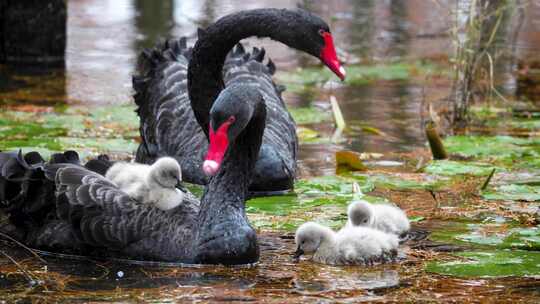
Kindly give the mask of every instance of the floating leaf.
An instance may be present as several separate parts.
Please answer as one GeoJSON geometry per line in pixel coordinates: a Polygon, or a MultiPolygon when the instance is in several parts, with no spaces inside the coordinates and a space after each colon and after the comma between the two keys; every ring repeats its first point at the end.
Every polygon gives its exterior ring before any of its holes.
{"type": "Polygon", "coordinates": [[[337,166],[343,169],[364,171],[368,168],[363,164],[362,159],[362,154],[352,151],[339,151],[335,153],[336,161],[337,166]]]}
{"type": "Polygon", "coordinates": [[[417,223],[425,220],[425,217],[419,216],[409,216],[411,217],[407,217],[409,218],[409,222],[413,223],[417,223]]]}
{"type": "Polygon", "coordinates": [[[473,157],[477,159],[496,163],[497,165],[515,169],[516,168],[540,168],[540,140],[533,138],[520,138],[508,136],[452,136],[445,139],[445,145],[450,153],[460,155],[466,157],[473,157]]]}
{"type": "Polygon", "coordinates": [[[540,186],[521,185],[515,184],[509,184],[505,185],[501,185],[488,190],[482,192],[483,198],[490,200],[504,200],[527,201],[540,201],[540,186]]]}
{"type": "Polygon", "coordinates": [[[411,178],[407,179],[401,176],[395,176],[388,174],[381,174],[369,175],[358,173],[352,174],[357,177],[362,176],[366,177],[369,181],[373,183],[378,187],[396,190],[409,190],[422,189],[433,190],[441,188],[444,184],[444,180],[441,178],[435,178],[431,176],[426,176],[422,174],[408,174],[413,176],[417,178],[411,178]]]}
{"type": "Polygon", "coordinates": [[[303,107],[299,108],[288,108],[295,121],[299,125],[308,124],[312,124],[332,121],[332,117],[330,112],[320,109],[316,107],[303,107]]]}
{"type": "Polygon", "coordinates": [[[468,259],[464,261],[438,262],[431,262],[427,264],[426,270],[430,272],[461,277],[495,277],[518,276],[536,276],[540,275],[540,252],[524,251],[502,251],[485,251],[465,252],[456,254],[457,256],[468,259]]]}
{"type": "Polygon", "coordinates": [[[320,136],[318,132],[309,128],[298,126],[296,132],[298,137],[301,142],[310,141],[312,141],[316,139],[320,136]]]}
{"type": "MultiPolygon", "coordinates": [[[[462,162],[446,160],[434,160],[429,165],[424,168],[424,172],[433,174],[450,176],[455,175],[471,175],[480,176],[489,175],[493,169],[498,167],[489,164],[476,162],[462,162]]],[[[500,170],[504,170],[505,169],[497,168],[500,170]]]]}
{"type": "Polygon", "coordinates": [[[366,179],[362,181],[360,180],[343,177],[335,176],[320,176],[322,177],[317,177],[307,180],[302,180],[298,181],[295,185],[295,191],[299,193],[330,193],[334,195],[347,194],[352,194],[352,185],[354,181],[360,181],[360,189],[363,193],[373,191],[374,185],[366,179]]]}

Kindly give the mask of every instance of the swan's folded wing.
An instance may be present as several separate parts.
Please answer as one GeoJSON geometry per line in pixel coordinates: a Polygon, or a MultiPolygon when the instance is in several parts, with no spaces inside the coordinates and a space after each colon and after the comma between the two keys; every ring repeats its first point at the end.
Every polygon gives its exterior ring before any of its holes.
{"type": "Polygon", "coordinates": [[[170,235],[178,235],[174,230],[190,226],[198,212],[198,205],[188,204],[184,201],[179,207],[169,211],[163,211],[150,205],[142,205],[120,190],[116,185],[100,175],[81,167],[70,166],[59,169],[56,175],[57,191],[57,207],[58,217],[71,223],[77,235],[82,242],[95,247],[129,251],[144,248],[143,253],[157,257],[159,248],[154,249],[150,248],[155,244],[166,243],[170,235]]]}

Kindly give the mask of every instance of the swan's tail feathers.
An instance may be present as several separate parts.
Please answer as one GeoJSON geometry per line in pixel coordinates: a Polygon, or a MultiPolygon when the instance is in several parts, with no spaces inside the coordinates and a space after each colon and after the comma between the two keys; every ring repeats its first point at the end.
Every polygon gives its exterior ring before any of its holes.
{"type": "Polygon", "coordinates": [[[239,43],[235,46],[237,47],[234,49],[232,54],[235,56],[240,56],[244,54],[245,54],[245,49],[243,45],[241,44],[243,43],[239,43]]]}
{"type": "Polygon", "coordinates": [[[262,62],[264,58],[266,52],[264,48],[259,49],[256,47],[253,48],[251,59],[255,60],[259,62],[262,62]]]}
{"type": "Polygon", "coordinates": [[[182,37],[177,39],[170,39],[163,42],[157,43],[155,47],[151,49],[147,49],[141,52],[138,59],[138,74],[132,77],[132,84],[135,92],[134,99],[137,106],[139,107],[136,112],[140,115],[140,108],[146,106],[144,105],[148,102],[146,94],[149,89],[151,80],[159,78],[157,75],[164,67],[166,63],[182,61],[189,62],[191,56],[192,48],[188,47],[186,37],[182,37]]]}
{"type": "Polygon", "coordinates": [[[44,168],[46,165],[41,155],[37,152],[31,152],[24,155],[20,151],[17,153],[10,152],[4,153],[0,153],[0,206],[11,217],[20,217],[22,222],[31,222],[35,220],[42,220],[51,204],[54,200],[54,185],[52,181],[47,179],[44,168]]]}
{"type": "Polygon", "coordinates": [[[76,165],[80,165],[80,159],[78,153],[74,151],[70,150],[69,150],[62,153],[55,153],[51,155],[49,162],[49,164],[57,164],[64,163],[76,165]]]}
{"type": "Polygon", "coordinates": [[[272,61],[269,57],[268,62],[266,66],[268,70],[268,72],[272,75],[274,75],[276,70],[276,67],[273,61],[272,61]]]}
{"type": "Polygon", "coordinates": [[[24,155],[24,158],[27,164],[31,165],[35,165],[44,164],[45,162],[45,161],[41,155],[37,152],[36,151],[32,151],[27,153],[24,155]]]}
{"type": "Polygon", "coordinates": [[[107,155],[99,155],[98,158],[89,160],[84,166],[89,170],[97,173],[104,176],[109,168],[114,164],[109,158],[107,155]]]}

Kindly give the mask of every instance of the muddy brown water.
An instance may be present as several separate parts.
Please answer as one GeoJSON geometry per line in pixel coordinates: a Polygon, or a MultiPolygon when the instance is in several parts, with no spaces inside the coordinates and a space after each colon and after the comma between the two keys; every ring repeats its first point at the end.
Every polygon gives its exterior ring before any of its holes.
{"type": "MultiPolygon", "coordinates": [[[[310,302],[318,303],[395,302],[413,301],[428,302],[540,302],[540,284],[537,278],[465,279],[425,273],[422,269],[428,257],[406,246],[402,248],[403,259],[396,263],[369,267],[337,267],[314,264],[305,259],[296,264],[291,257],[294,245],[289,232],[260,231],[261,259],[258,264],[243,268],[219,267],[176,267],[132,265],[116,261],[87,261],[45,256],[46,265],[13,244],[3,243],[0,247],[31,273],[28,278],[9,260],[0,258],[0,302],[101,302],[105,301],[173,303],[178,302],[258,302],[279,303],[310,302]]],[[[455,1],[358,1],[348,0],[317,1],[263,0],[258,1],[172,0],[85,0],[68,2],[68,40],[65,69],[44,69],[0,66],[0,95],[2,104],[30,103],[43,105],[78,104],[93,106],[132,103],[131,76],[135,69],[137,55],[143,48],[152,46],[159,38],[187,35],[193,43],[197,27],[206,25],[225,14],[243,9],[263,7],[280,7],[293,8],[301,3],[330,21],[336,43],[347,62],[353,63],[427,59],[446,60],[452,47],[448,33],[455,1]]],[[[360,132],[346,133],[344,143],[302,145],[300,152],[300,171],[303,177],[335,174],[334,152],[343,149],[382,153],[405,152],[424,146],[419,110],[422,99],[438,99],[446,96],[450,88],[450,82],[412,79],[399,81],[377,81],[357,87],[336,86],[332,89],[317,89],[309,95],[286,93],[286,100],[292,106],[305,106],[314,101],[328,105],[328,96],[333,93],[339,100],[346,120],[354,124],[358,122],[382,130],[387,136],[374,136],[360,132]]],[[[536,52],[540,38],[539,4],[534,0],[522,18],[522,30],[512,42],[516,47],[502,48],[517,58],[527,58],[536,52]]],[[[317,64],[305,55],[268,40],[259,41],[248,39],[250,45],[263,45],[280,69],[292,71],[297,68],[317,64]]],[[[514,95],[517,81],[511,72],[516,60],[509,60],[498,66],[498,82],[505,94],[514,95]]],[[[323,132],[332,133],[333,124],[324,123],[312,127],[323,132]]],[[[516,18],[511,18],[509,27],[518,23],[516,18]]]]}

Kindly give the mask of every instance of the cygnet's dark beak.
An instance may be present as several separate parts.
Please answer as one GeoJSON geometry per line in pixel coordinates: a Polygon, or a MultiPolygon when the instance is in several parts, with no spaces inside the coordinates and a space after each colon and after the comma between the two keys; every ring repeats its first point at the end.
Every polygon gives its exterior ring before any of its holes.
{"type": "Polygon", "coordinates": [[[304,253],[304,251],[299,247],[298,247],[293,256],[294,259],[299,259],[301,255],[305,254],[304,253]]]}
{"type": "Polygon", "coordinates": [[[178,180],[177,181],[176,188],[182,191],[182,192],[187,193],[188,191],[185,187],[180,179],[178,180]]]}

